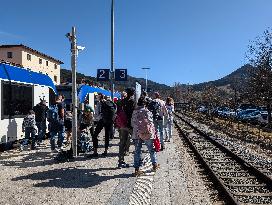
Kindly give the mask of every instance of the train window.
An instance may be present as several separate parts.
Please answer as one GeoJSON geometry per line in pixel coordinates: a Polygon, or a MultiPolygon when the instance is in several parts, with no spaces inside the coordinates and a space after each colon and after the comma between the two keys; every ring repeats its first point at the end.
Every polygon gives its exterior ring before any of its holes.
{"type": "Polygon", "coordinates": [[[2,97],[1,95],[2,101],[2,118],[19,117],[24,117],[31,108],[32,110],[33,104],[33,86],[7,82],[2,82],[2,97]]]}

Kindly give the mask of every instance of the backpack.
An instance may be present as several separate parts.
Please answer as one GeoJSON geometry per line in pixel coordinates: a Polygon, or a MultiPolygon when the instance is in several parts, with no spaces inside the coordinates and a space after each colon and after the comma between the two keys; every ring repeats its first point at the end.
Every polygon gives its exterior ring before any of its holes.
{"type": "Polygon", "coordinates": [[[153,123],[148,120],[148,113],[147,115],[148,110],[144,109],[145,110],[140,110],[137,112],[136,119],[137,135],[143,140],[147,140],[151,138],[154,133],[155,129],[154,128],[153,123]]]}
{"type": "Polygon", "coordinates": [[[57,104],[53,105],[50,106],[48,111],[47,112],[47,116],[48,122],[52,123],[56,123],[59,122],[59,117],[58,108],[57,104]]]}
{"type": "Polygon", "coordinates": [[[122,105],[121,105],[119,106],[118,106],[116,115],[115,122],[116,127],[121,128],[127,127],[127,117],[122,105]]]}
{"type": "Polygon", "coordinates": [[[90,137],[88,136],[88,132],[84,131],[83,130],[80,134],[78,141],[77,148],[78,148],[78,152],[81,152],[86,153],[91,151],[92,149],[90,137]]]}
{"type": "Polygon", "coordinates": [[[73,152],[72,147],[68,150],[63,150],[57,154],[57,156],[53,159],[55,160],[57,160],[55,161],[62,163],[60,162],[65,162],[73,160],[73,152]]]}
{"type": "Polygon", "coordinates": [[[101,110],[104,122],[112,122],[114,119],[116,111],[116,107],[114,103],[111,101],[104,101],[106,102],[102,102],[102,105],[101,110]]]}
{"type": "Polygon", "coordinates": [[[157,101],[154,100],[150,102],[148,106],[148,109],[152,112],[153,116],[153,120],[158,121],[158,120],[162,120],[162,117],[160,116],[160,112],[162,108],[161,109],[161,104],[157,101]]]}
{"type": "Polygon", "coordinates": [[[173,106],[166,106],[167,112],[167,117],[168,119],[172,119],[173,117],[173,106]]]}

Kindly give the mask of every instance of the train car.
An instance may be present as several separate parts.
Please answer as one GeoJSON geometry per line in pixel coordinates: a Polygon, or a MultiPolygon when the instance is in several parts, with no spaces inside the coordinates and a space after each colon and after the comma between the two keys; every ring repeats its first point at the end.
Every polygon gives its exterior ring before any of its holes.
{"type": "MultiPolygon", "coordinates": [[[[97,87],[88,85],[78,85],[77,88],[78,97],[79,109],[82,109],[82,105],[79,105],[85,102],[83,101],[86,99],[88,99],[90,107],[91,106],[94,110],[94,108],[96,104],[96,97],[97,93],[101,93],[106,96],[111,96],[111,92],[102,88],[97,87]]],[[[57,87],[56,85],[57,92],[65,97],[65,102],[67,110],[70,110],[72,101],[72,85],[58,85],[57,87]]],[[[119,92],[115,92],[113,97],[120,98],[121,96],[119,92]]]]}
{"type": "Polygon", "coordinates": [[[21,139],[23,137],[22,126],[23,119],[26,115],[29,110],[33,108],[33,106],[40,102],[40,98],[46,100],[48,107],[50,101],[51,103],[57,91],[54,84],[51,78],[47,75],[40,73],[34,72],[28,69],[11,65],[6,63],[0,63],[0,80],[1,84],[0,89],[0,94],[1,98],[0,105],[0,149],[5,149],[2,147],[7,147],[11,145],[14,141],[21,139]]]}

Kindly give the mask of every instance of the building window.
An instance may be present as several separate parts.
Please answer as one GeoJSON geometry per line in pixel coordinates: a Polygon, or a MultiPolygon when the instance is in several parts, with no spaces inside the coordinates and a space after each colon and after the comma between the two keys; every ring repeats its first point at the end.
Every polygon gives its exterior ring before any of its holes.
{"type": "Polygon", "coordinates": [[[28,85],[25,85],[17,83],[3,82],[2,80],[2,118],[8,118],[12,116],[15,117],[22,117],[26,115],[31,108],[32,110],[33,102],[33,87],[28,85]]]}
{"type": "Polygon", "coordinates": [[[46,66],[48,66],[48,61],[46,61],[46,66]]]}
{"type": "Polygon", "coordinates": [[[7,52],[7,58],[12,58],[12,54],[14,53],[10,52],[7,52]]]}
{"type": "Polygon", "coordinates": [[[31,61],[31,55],[29,54],[27,54],[27,60],[31,61]]]}
{"type": "Polygon", "coordinates": [[[57,64],[54,65],[55,69],[57,69],[57,64]]]}
{"type": "Polygon", "coordinates": [[[54,81],[57,82],[57,76],[54,76],[54,81]]]}
{"type": "Polygon", "coordinates": [[[42,64],[42,60],[43,59],[39,58],[39,64],[42,64]]]}

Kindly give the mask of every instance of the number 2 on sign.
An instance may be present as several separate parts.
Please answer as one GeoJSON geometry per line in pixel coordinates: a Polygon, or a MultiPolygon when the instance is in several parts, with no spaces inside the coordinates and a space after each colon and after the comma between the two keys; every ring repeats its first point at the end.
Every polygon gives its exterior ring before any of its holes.
{"type": "Polygon", "coordinates": [[[120,78],[125,79],[126,77],[126,70],[120,70],[120,78]]]}
{"type": "Polygon", "coordinates": [[[101,79],[106,78],[105,73],[106,73],[105,70],[100,70],[100,73],[99,78],[103,78],[101,79]]]}

